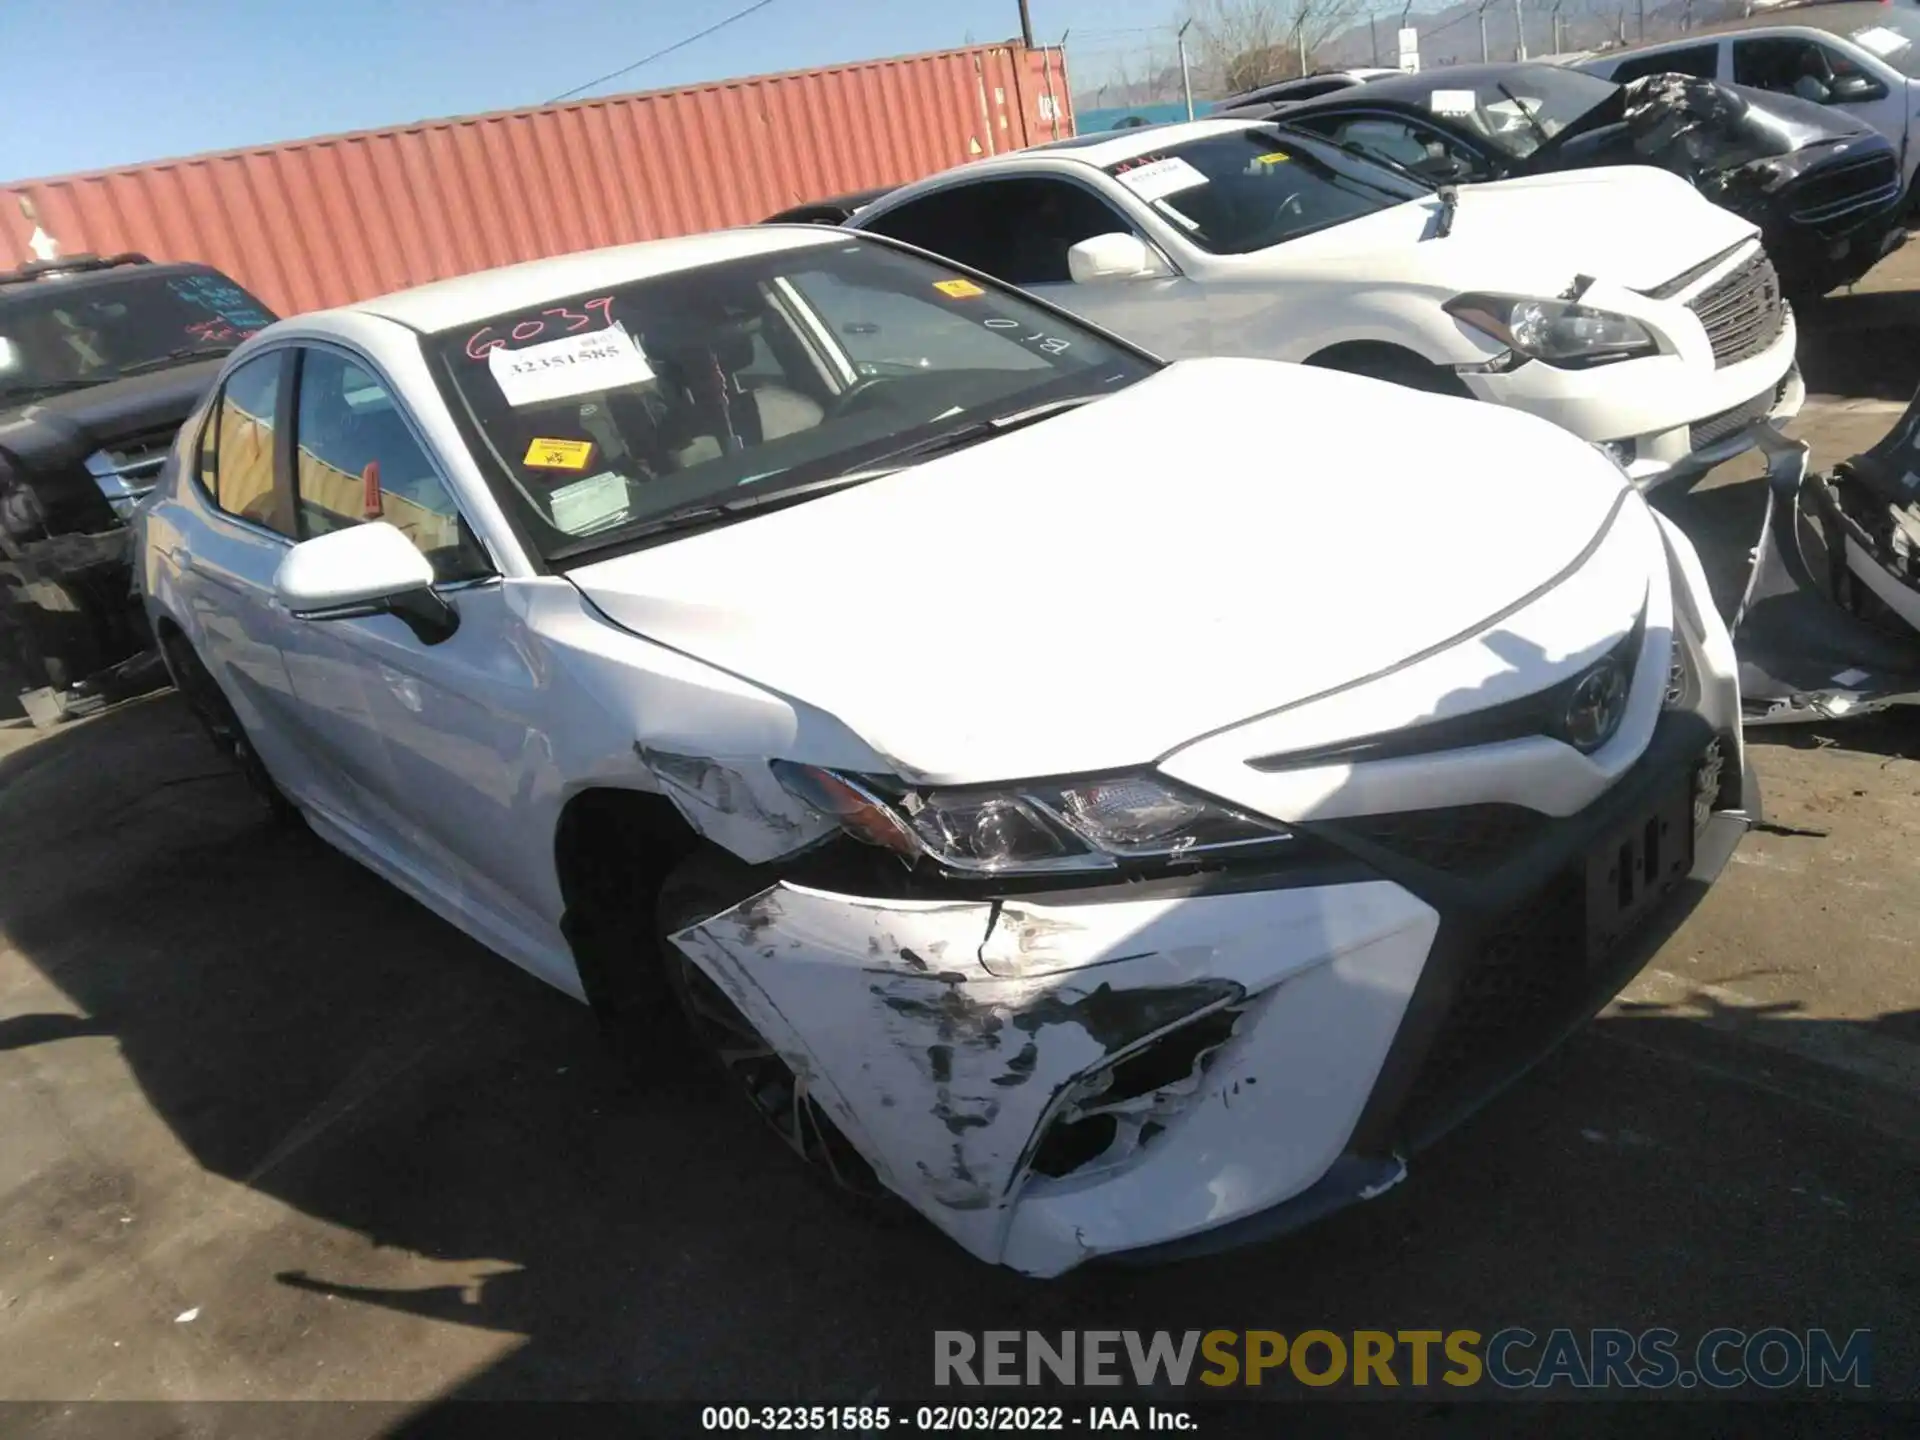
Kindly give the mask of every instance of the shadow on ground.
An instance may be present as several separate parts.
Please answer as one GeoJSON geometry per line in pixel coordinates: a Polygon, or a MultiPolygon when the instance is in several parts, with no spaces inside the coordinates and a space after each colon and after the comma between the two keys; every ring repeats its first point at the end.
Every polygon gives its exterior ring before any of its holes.
{"type": "MultiPolygon", "coordinates": [[[[0,1025],[0,1045],[59,1047],[76,1034],[110,1035],[142,1095],[198,1165],[381,1247],[426,1256],[461,1278],[407,1288],[364,1281],[349,1258],[319,1270],[242,1251],[222,1303],[256,1314],[247,1344],[284,1326],[351,1326],[363,1306],[524,1339],[478,1374],[445,1377],[448,1398],[746,1398],[818,1403],[925,1394],[935,1329],[1161,1329],[1670,1325],[1691,1336],[1717,1325],[1874,1328],[1883,1387],[1913,1388],[1920,1268],[1911,1233],[1916,1135],[1911,1108],[1863,1109],[1745,1073],[1743,1060],[1699,1047],[1700,1026],[1659,1011],[1599,1021],[1518,1090],[1421,1162],[1399,1190],[1291,1240],[1253,1251],[1161,1270],[1089,1269],[1046,1285],[980,1266],[914,1219],[875,1228],[852,1219],[766,1142],[751,1115],[697,1078],[634,1092],[603,1056],[587,1012],[497,960],[311,837],[271,829],[170,696],[130,706],[0,762],[0,930],[87,1018],[20,1015],[0,1025]],[[301,1298],[334,1298],[322,1313],[287,1312],[301,1298]]],[[[44,1237],[46,1196],[0,1198],[0,1234],[44,1237]]],[[[139,1184],[96,1155],[67,1204],[139,1184]]],[[[1912,1035],[1911,1013],[1867,1027],[1912,1035]]],[[[1756,1023],[1833,1027],[1784,1012],[1756,1023]]],[[[382,1396],[382,1375],[370,1374],[356,1393],[382,1396]]]]}
{"type": "Polygon", "coordinates": [[[1907,403],[1920,385],[1920,290],[1835,293],[1797,317],[1800,328],[1798,357],[1808,390],[1815,394],[1907,403]]]}

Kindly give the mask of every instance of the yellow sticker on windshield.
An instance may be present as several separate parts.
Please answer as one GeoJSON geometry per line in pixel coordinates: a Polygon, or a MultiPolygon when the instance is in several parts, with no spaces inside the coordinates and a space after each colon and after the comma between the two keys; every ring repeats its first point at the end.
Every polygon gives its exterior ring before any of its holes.
{"type": "Polygon", "coordinates": [[[952,298],[971,298],[980,296],[985,293],[983,288],[969,280],[958,278],[935,282],[933,287],[952,298]]]}
{"type": "Polygon", "coordinates": [[[1286,163],[1291,159],[1287,152],[1275,151],[1260,155],[1256,159],[1256,163],[1267,165],[1286,163]]]}
{"type": "Polygon", "coordinates": [[[525,467],[576,471],[585,469],[593,449],[593,442],[574,440],[536,438],[531,443],[523,461],[525,467]]]}

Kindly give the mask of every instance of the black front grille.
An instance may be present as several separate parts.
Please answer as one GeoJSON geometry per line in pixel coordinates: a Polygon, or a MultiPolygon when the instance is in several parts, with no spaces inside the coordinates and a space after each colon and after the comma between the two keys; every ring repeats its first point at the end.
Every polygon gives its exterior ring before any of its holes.
{"type": "Polygon", "coordinates": [[[1580,1007],[1590,983],[1584,962],[1585,886],[1583,874],[1572,870],[1563,872],[1488,935],[1477,956],[1463,969],[1444,1020],[1433,1038],[1400,1122],[1403,1133],[1412,1138],[1447,1124],[1461,1097],[1485,1088],[1485,1076],[1553,1030],[1566,1014],[1580,1007]]]}
{"type": "MultiPolygon", "coordinates": [[[[1627,981],[1619,966],[1630,959],[1623,944],[1657,912],[1657,904],[1608,946],[1590,954],[1587,859],[1584,855],[1480,932],[1474,952],[1460,962],[1442,1020],[1435,1029],[1398,1119],[1397,1128],[1405,1141],[1418,1149],[1543,1054],[1562,1034],[1602,1006],[1627,981]]],[[[1695,804],[1704,798],[1708,808],[1728,803],[1728,770],[1722,762],[1718,792],[1705,798],[1700,787],[1711,784],[1712,759],[1725,749],[1710,747],[1708,753],[1674,779],[1690,775],[1695,804]]],[[[1662,882],[1659,894],[1669,894],[1681,873],[1675,870],[1662,882]]]]}
{"type": "Polygon", "coordinates": [[[1764,250],[1686,303],[1705,327],[1717,367],[1725,367],[1764,352],[1782,332],[1786,313],[1778,277],[1764,250]]]}
{"type": "Polygon", "coordinates": [[[1777,389],[1770,389],[1741,404],[1693,423],[1690,427],[1690,449],[1696,452],[1732,435],[1766,417],[1777,400],[1777,389]]]}
{"type": "Polygon", "coordinates": [[[1492,803],[1360,817],[1338,822],[1334,829],[1450,875],[1479,874],[1500,866],[1533,841],[1550,821],[1548,816],[1518,805],[1492,803]]]}
{"type": "Polygon", "coordinates": [[[1788,201],[1791,217],[1796,223],[1820,227],[1832,226],[1840,231],[1892,203],[1900,193],[1899,167],[1894,154],[1884,152],[1815,172],[1792,189],[1788,201]]]}

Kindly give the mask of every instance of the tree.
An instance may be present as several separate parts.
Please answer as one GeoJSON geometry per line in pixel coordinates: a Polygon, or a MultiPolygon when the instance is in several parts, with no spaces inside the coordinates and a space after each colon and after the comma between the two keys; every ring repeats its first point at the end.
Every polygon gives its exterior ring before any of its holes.
{"type": "Polygon", "coordinates": [[[1312,67],[1314,52],[1366,13],[1364,0],[1190,0],[1193,52],[1204,83],[1222,94],[1234,94],[1274,80],[1295,76],[1312,67]]]}

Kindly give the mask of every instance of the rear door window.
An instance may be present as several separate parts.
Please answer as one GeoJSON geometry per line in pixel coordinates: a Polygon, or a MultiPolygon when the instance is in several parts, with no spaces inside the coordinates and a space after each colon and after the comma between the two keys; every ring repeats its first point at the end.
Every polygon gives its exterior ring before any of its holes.
{"type": "Polygon", "coordinates": [[[1621,86],[1647,76],[1672,73],[1707,79],[1717,78],[1720,48],[1716,43],[1662,51],[1651,54],[1632,56],[1621,60],[1608,77],[1621,86]]]}
{"type": "Polygon", "coordinates": [[[219,509],[229,514],[287,535],[291,533],[275,490],[275,426],[287,352],[273,351],[245,362],[229,374],[203,436],[200,479],[219,509]]]}
{"type": "Polygon", "coordinates": [[[1055,177],[1027,177],[973,182],[902,207],[860,227],[911,243],[1018,286],[1070,282],[1068,251],[1078,242],[1107,233],[1134,233],[1134,228],[1118,210],[1087,187],[1055,177]]]}

